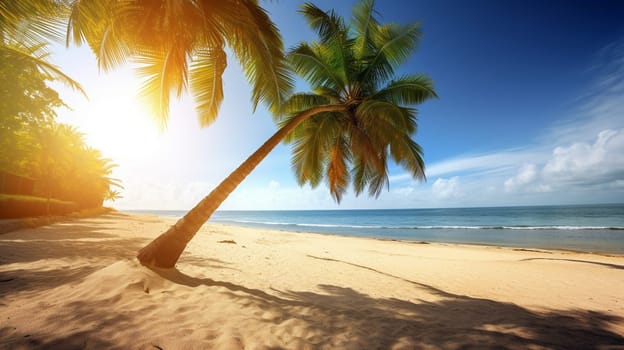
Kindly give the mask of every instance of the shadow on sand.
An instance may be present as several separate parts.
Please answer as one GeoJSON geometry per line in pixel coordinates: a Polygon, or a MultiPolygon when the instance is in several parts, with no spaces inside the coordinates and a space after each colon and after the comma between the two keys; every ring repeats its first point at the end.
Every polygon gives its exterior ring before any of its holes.
{"type": "Polygon", "coordinates": [[[149,241],[145,239],[127,238],[120,235],[105,233],[113,227],[106,220],[117,221],[127,218],[122,214],[108,214],[101,217],[100,221],[95,221],[84,219],[78,221],[62,222],[48,226],[22,230],[0,235],[0,268],[5,265],[18,263],[18,267],[8,270],[0,270],[0,299],[14,293],[51,289],[69,281],[75,282],[95,271],[118,260],[122,257],[132,258],[140,248],[149,241]],[[20,267],[19,263],[27,263],[41,261],[49,259],[59,259],[67,262],[60,268],[52,269],[44,264],[40,264],[41,268],[37,269],[20,267]]]}
{"type": "Polygon", "coordinates": [[[531,348],[566,349],[612,349],[624,347],[624,337],[611,329],[612,323],[621,322],[621,318],[609,314],[576,309],[536,312],[514,304],[450,293],[428,285],[408,280],[364,266],[333,259],[325,259],[366,269],[413,284],[419,294],[428,293],[442,298],[437,302],[426,302],[422,300],[404,300],[392,298],[375,298],[352,289],[333,285],[318,285],[322,293],[274,290],[270,293],[227,282],[189,276],[177,270],[155,271],[162,277],[175,283],[193,287],[201,286],[224,287],[231,298],[247,298],[243,304],[271,312],[274,316],[266,326],[277,325],[287,320],[298,319],[305,322],[306,334],[323,335],[300,340],[321,348],[332,348],[341,343],[340,339],[351,348],[389,349],[404,343],[409,348],[473,349],[496,348],[526,349],[531,348]]]}

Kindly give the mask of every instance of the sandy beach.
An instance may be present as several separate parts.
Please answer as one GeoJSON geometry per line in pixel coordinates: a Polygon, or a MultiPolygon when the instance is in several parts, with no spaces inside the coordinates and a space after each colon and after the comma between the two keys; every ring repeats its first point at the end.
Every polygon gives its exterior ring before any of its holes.
{"type": "Polygon", "coordinates": [[[150,270],[136,263],[135,252],[173,223],[173,219],[116,213],[93,218],[79,219],[0,235],[0,348],[5,349],[438,349],[471,348],[552,349],[624,349],[624,257],[555,251],[447,244],[427,244],[275,231],[210,224],[204,226],[173,270],[150,270]]]}

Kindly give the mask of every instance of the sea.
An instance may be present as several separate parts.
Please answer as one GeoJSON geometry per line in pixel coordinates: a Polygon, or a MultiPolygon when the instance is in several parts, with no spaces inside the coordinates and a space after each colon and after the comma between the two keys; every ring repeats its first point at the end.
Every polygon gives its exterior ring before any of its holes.
{"type": "MultiPolygon", "coordinates": [[[[624,204],[605,204],[601,205],[539,206],[420,209],[329,210],[249,211],[216,211],[208,222],[258,228],[266,228],[297,232],[305,232],[419,242],[440,242],[504,246],[531,249],[556,249],[611,254],[624,255],[624,204]]],[[[187,211],[155,210],[128,210],[129,213],[145,213],[171,217],[182,217],[187,211]]]]}

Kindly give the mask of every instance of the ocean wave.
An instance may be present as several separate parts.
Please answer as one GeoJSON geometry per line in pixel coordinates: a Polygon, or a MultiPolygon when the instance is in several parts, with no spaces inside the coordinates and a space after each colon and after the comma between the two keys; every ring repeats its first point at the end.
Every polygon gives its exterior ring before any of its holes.
{"type": "Polygon", "coordinates": [[[269,225],[292,226],[316,227],[337,228],[351,228],[374,229],[382,229],[393,228],[391,227],[382,226],[372,225],[374,226],[366,225],[355,225],[333,224],[307,223],[282,222],[264,221],[243,220],[227,219],[221,219],[216,221],[237,223],[254,224],[269,225]]]}
{"type": "Polygon", "coordinates": [[[596,226],[526,226],[522,225],[514,226],[460,226],[424,226],[402,227],[394,227],[392,228],[413,229],[445,229],[468,230],[624,230],[624,227],[596,226]]]}
{"type": "Polygon", "coordinates": [[[402,230],[560,230],[564,231],[569,230],[624,230],[624,227],[615,226],[559,226],[555,225],[551,226],[526,226],[522,225],[512,226],[489,226],[445,225],[402,226],[366,225],[329,224],[317,223],[304,223],[286,222],[264,221],[245,220],[235,219],[221,219],[222,222],[238,223],[260,225],[284,226],[307,227],[330,228],[361,229],[402,230]]]}

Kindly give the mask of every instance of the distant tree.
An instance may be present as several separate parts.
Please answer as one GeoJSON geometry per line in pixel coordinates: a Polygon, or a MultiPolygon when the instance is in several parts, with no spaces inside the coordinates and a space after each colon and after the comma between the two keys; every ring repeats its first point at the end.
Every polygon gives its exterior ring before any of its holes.
{"type": "Polygon", "coordinates": [[[118,180],[111,178],[112,169],[116,166],[111,160],[103,157],[100,152],[86,145],[83,134],[74,127],[56,122],[56,109],[65,105],[56,91],[50,88],[46,82],[52,80],[60,81],[83,93],[79,84],[70,78],[55,66],[49,63],[46,48],[50,40],[63,41],[66,25],[65,20],[69,14],[68,2],[55,0],[0,1],[0,82],[0,139],[0,169],[36,179],[35,194],[48,198],[48,204],[52,198],[74,201],[82,208],[100,206],[105,198],[110,195],[113,187],[121,187],[118,180]]]}
{"type": "Polygon", "coordinates": [[[116,201],[117,200],[123,198],[123,197],[119,191],[113,190],[109,190],[106,194],[104,200],[116,201]]]}
{"type": "Polygon", "coordinates": [[[111,177],[113,169],[118,166],[111,159],[103,157],[99,150],[83,145],[74,155],[76,160],[75,164],[80,167],[68,179],[69,181],[65,184],[68,188],[67,193],[69,199],[78,203],[84,207],[97,207],[102,206],[104,200],[120,198],[120,194],[113,189],[123,189],[120,180],[111,177]]]}
{"type": "Polygon", "coordinates": [[[39,150],[39,167],[35,177],[40,185],[39,189],[44,196],[49,199],[54,198],[76,202],[82,208],[100,207],[113,188],[122,188],[119,180],[112,178],[112,171],[117,165],[110,159],[103,157],[100,151],[86,145],[83,134],[74,127],[66,124],[53,123],[46,127],[38,129],[39,150]]]}
{"type": "Polygon", "coordinates": [[[3,83],[0,87],[0,145],[4,151],[0,154],[0,169],[10,170],[23,175],[33,171],[36,153],[33,129],[49,125],[56,116],[55,109],[64,105],[57,92],[46,85],[46,81],[51,80],[61,81],[83,93],[81,86],[48,61],[48,53],[46,48],[50,40],[62,41],[64,31],[63,16],[68,9],[64,1],[53,0],[22,0],[18,1],[2,1],[0,5],[0,79],[3,83]]]}
{"type": "Polygon", "coordinates": [[[40,71],[33,62],[26,60],[16,60],[5,52],[0,51],[0,81],[7,82],[0,85],[0,138],[0,147],[3,151],[0,155],[0,169],[11,170],[19,174],[24,175],[33,171],[33,165],[36,161],[37,141],[33,139],[36,130],[52,123],[56,115],[56,108],[64,105],[57,92],[45,84],[48,76],[40,71]]]}
{"type": "Polygon", "coordinates": [[[288,58],[297,74],[308,81],[313,92],[293,95],[284,105],[280,129],[208,195],[174,225],[139,252],[138,258],[144,265],[168,268],[174,266],[183,250],[199,229],[226,198],[263,159],[283,140],[293,143],[293,166],[299,182],[318,185],[323,178],[327,179],[330,191],[336,201],[340,201],[351,179],[357,195],[367,188],[369,194],[377,196],[388,183],[387,164],[389,157],[406,168],[415,179],[424,179],[424,164],[420,146],[410,138],[416,133],[416,111],[412,106],[436,96],[431,80],[424,75],[414,74],[395,77],[396,68],[407,59],[415,48],[421,33],[418,25],[379,24],[376,19],[372,1],[364,1],[354,8],[354,18],[351,27],[332,11],[325,12],[311,4],[304,5],[301,11],[319,37],[319,41],[300,44],[289,53],[288,58]]]}

